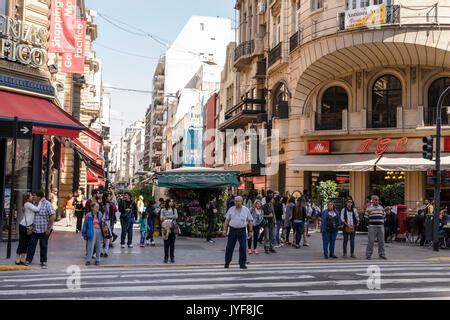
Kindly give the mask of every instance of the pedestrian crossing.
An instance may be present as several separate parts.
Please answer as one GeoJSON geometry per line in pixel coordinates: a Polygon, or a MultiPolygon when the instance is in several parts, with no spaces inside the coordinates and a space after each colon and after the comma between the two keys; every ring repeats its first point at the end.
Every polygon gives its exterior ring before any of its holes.
{"type": "Polygon", "coordinates": [[[307,263],[285,264],[250,264],[248,270],[242,270],[235,266],[226,269],[218,265],[199,266],[135,267],[110,268],[106,267],[88,268],[82,267],[79,274],[65,270],[56,271],[4,272],[0,273],[0,299],[16,299],[63,300],[78,299],[163,300],[272,299],[450,299],[450,261],[395,261],[373,260],[372,261],[307,263]]]}

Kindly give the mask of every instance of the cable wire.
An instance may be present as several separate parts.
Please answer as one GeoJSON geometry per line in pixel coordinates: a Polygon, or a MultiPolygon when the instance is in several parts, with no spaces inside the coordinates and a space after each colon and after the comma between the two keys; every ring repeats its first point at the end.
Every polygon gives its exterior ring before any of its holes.
{"type": "Polygon", "coordinates": [[[124,51],[107,46],[96,42],[95,41],[94,45],[97,46],[125,55],[137,57],[149,60],[158,60],[161,58],[157,57],[149,57],[142,55],[137,54],[124,51]]]}

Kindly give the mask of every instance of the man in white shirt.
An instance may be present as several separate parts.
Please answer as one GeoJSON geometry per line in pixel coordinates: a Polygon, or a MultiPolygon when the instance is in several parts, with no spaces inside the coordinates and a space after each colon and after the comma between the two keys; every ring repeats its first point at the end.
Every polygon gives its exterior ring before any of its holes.
{"type": "Polygon", "coordinates": [[[231,262],[234,249],[237,241],[239,241],[240,248],[239,251],[239,264],[241,269],[247,269],[246,262],[247,257],[246,253],[247,249],[247,225],[248,227],[248,234],[250,238],[253,234],[253,218],[248,208],[242,205],[243,199],[238,195],[235,199],[235,205],[229,209],[226,215],[222,234],[227,235],[227,231],[229,226],[228,238],[225,256],[225,268],[229,268],[231,262]]]}

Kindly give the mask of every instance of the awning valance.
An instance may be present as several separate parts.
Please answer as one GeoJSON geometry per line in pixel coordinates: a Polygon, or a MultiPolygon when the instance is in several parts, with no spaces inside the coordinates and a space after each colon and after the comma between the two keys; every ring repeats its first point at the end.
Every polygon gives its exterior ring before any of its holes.
{"type": "MultiPolygon", "coordinates": [[[[378,162],[376,168],[380,171],[418,171],[435,170],[435,162],[422,158],[422,153],[402,153],[400,154],[384,154],[382,158],[378,162]]],[[[441,156],[441,168],[445,170],[450,169],[450,154],[444,152],[441,156]]]]}
{"type": "Polygon", "coordinates": [[[33,134],[70,137],[74,138],[78,137],[79,131],[85,129],[83,125],[74,119],[62,109],[50,101],[45,99],[41,98],[4,91],[0,91],[0,121],[13,121],[14,117],[18,117],[19,121],[25,121],[33,123],[33,134]]]}
{"type": "Polygon", "coordinates": [[[157,173],[158,185],[160,187],[170,188],[189,189],[223,188],[228,187],[239,187],[239,171],[228,171],[221,169],[197,167],[188,168],[184,167],[182,168],[157,173]]]}
{"type": "Polygon", "coordinates": [[[377,161],[380,157],[379,155],[371,154],[348,154],[346,155],[305,155],[297,157],[292,163],[288,165],[291,169],[303,171],[332,171],[336,172],[343,171],[373,171],[377,161]]]}

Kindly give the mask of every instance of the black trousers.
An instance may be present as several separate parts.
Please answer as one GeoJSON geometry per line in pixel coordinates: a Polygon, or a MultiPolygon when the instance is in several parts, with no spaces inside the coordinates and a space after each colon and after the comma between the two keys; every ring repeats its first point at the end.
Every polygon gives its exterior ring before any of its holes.
{"type": "Polygon", "coordinates": [[[164,240],[164,260],[168,260],[169,256],[169,250],[170,252],[170,259],[173,260],[174,260],[175,242],[176,236],[174,233],[170,233],[167,240],[164,240]]]}
{"type": "Polygon", "coordinates": [[[246,236],[247,238],[246,228],[241,228],[237,229],[237,228],[230,227],[229,230],[227,245],[226,247],[225,262],[227,265],[231,263],[234,249],[238,240],[239,244],[239,266],[246,266],[247,252],[246,254],[247,245],[246,236]]]}
{"type": "Polygon", "coordinates": [[[40,262],[42,263],[46,263],[47,261],[48,243],[48,236],[44,233],[33,233],[31,236],[27,252],[27,256],[26,260],[30,263],[32,263],[35,253],[38,241],[39,241],[40,249],[40,262]]]}
{"type": "Polygon", "coordinates": [[[214,231],[216,223],[216,218],[214,217],[208,217],[207,220],[208,224],[207,235],[207,241],[211,240],[213,236],[214,231]]]}
{"type": "Polygon", "coordinates": [[[81,232],[82,226],[82,222],[84,213],[81,211],[75,211],[76,219],[77,219],[76,230],[80,232],[81,232]]]}
{"type": "Polygon", "coordinates": [[[260,226],[253,226],[253,238],[252,236],[249,240],[248,238],[248,249],[252,249],[252,239],[253,241],[253,248],[254,250],[257,249],[258,239],[260,230],[260,226]]]}
{"type": "Polygon", "coordinates": [[[26,255],[29,244],[31,237],[32,236],[27,234],[27,229],[25,226],[21,225],[19,225],[19,242],[16,254],[20,255],[25,253],[26,255]]]}
{"type": "Polygon", "coordinates": [[[121,245],[124,245],[125,243],[125,239],[128,237],[127,245],[131,245],[132,244],[133,232],[133,225],[132,223],[128,223],[127,219],[121,219],[121,245]]]}

